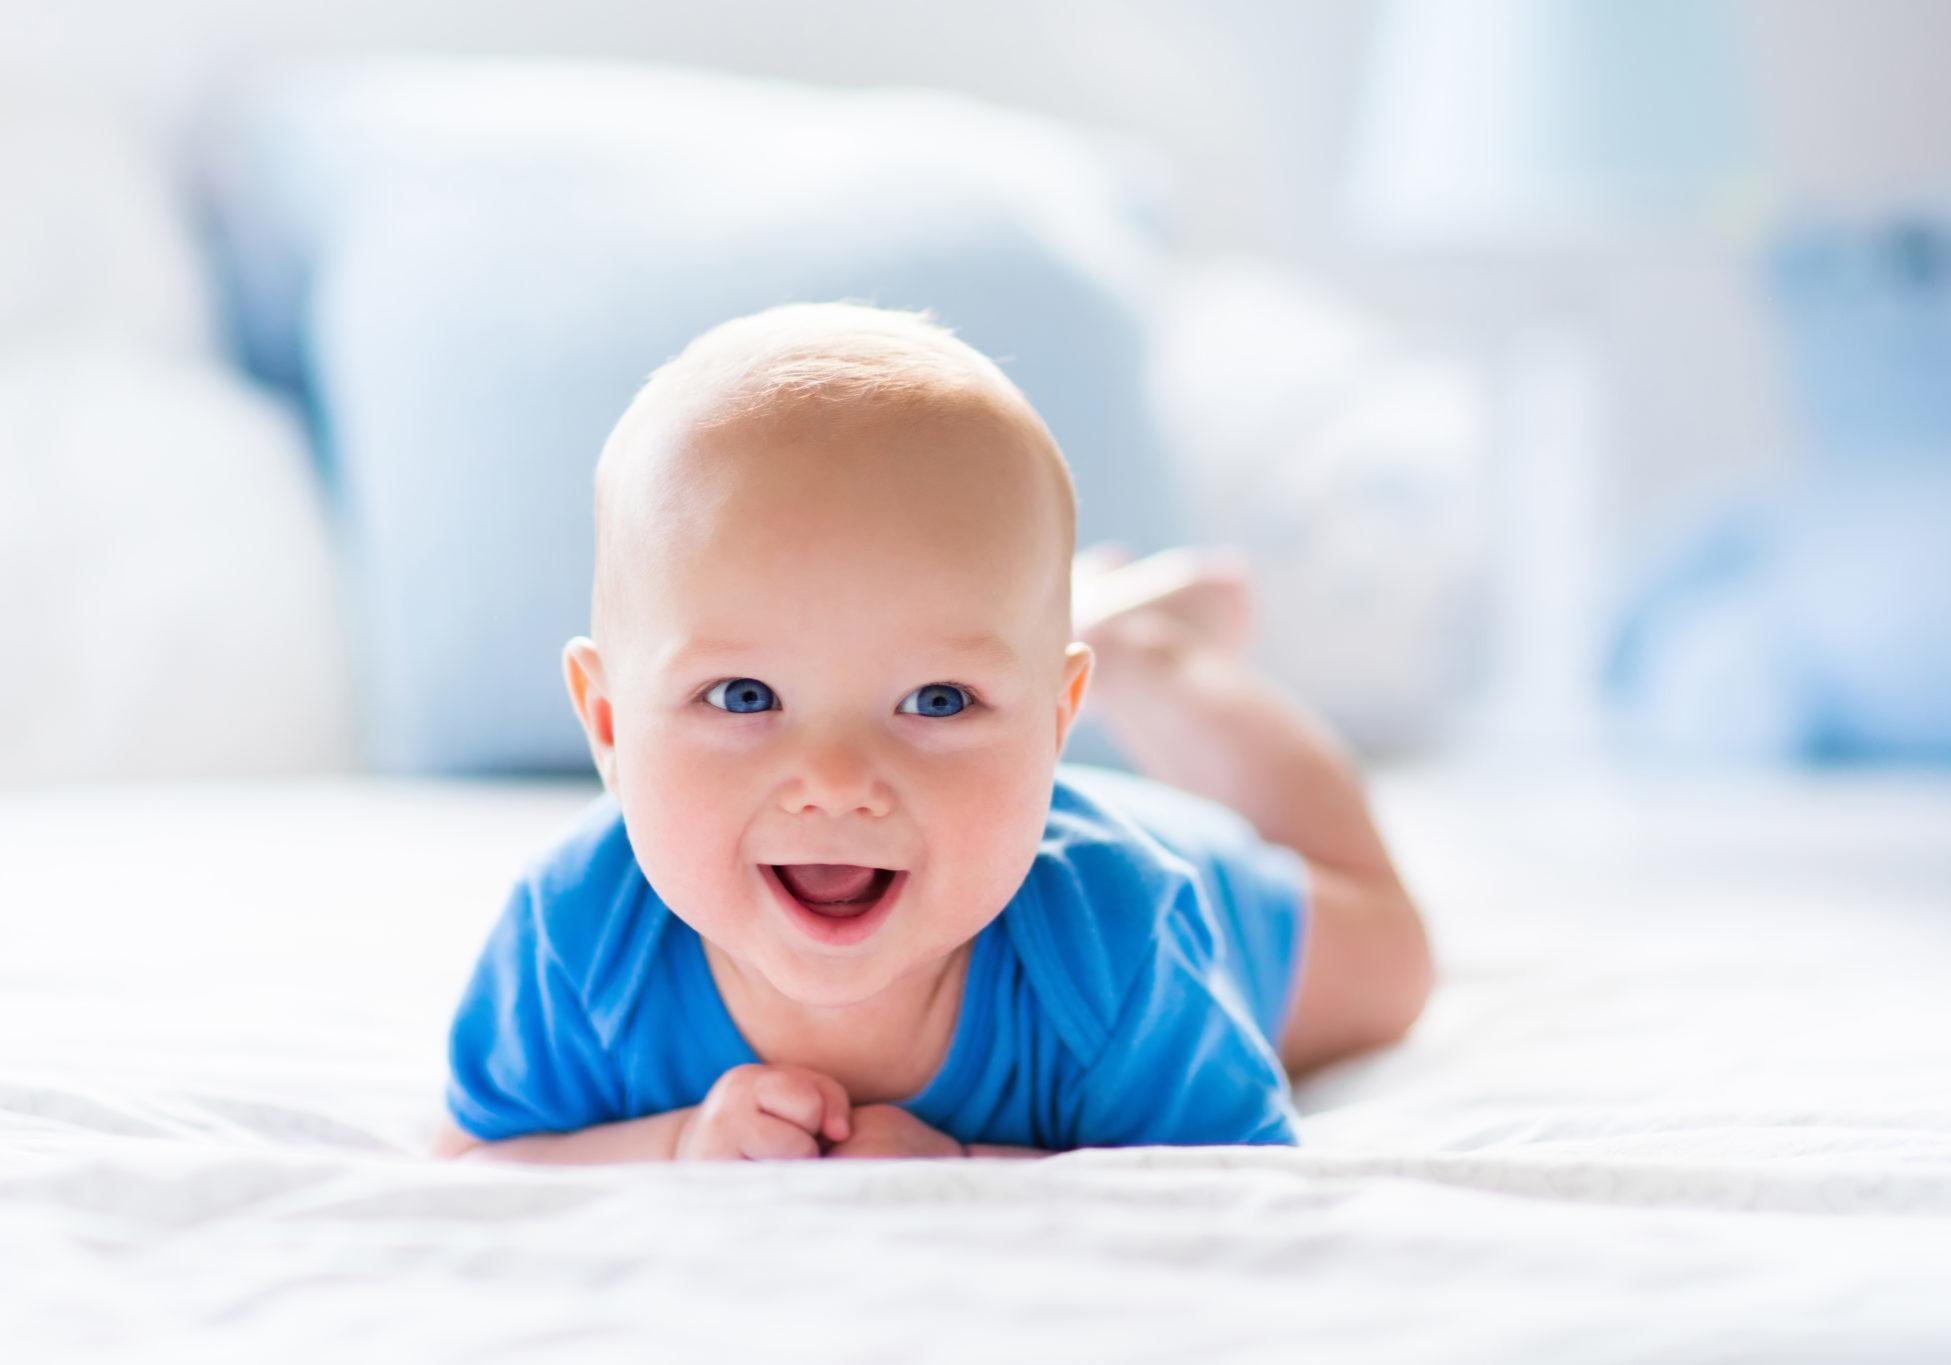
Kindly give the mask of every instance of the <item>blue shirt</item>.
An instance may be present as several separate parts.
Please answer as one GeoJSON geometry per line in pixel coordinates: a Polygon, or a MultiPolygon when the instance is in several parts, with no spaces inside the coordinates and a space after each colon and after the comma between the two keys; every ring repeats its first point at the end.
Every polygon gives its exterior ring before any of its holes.
{"type": "MultiPolygon", "coordinates": [[[[1296,1143],[1288,1080],[1274,1049],[1302,939],[1304,868],[1293,852],[1261,842],[1241,817],[1217,805],[1129,775],[1066,766],[1059,771],[1044,837],[1030,873],[1004,910],[974,938],[957,1029],[940,1072],[902,1107],[958,1140],[1059,1150],[1099,1145],[1296,1143]]],[[[484,1141],[585,1127],[695,1105],[728,1068],[759,1061],[719,997],[698,934],[669,910],[640,872],[615,803],[605,798],[564,844],[516,887],[466,990],[452,1032],[448,1105],[460,1126],[484,1141]]]]}

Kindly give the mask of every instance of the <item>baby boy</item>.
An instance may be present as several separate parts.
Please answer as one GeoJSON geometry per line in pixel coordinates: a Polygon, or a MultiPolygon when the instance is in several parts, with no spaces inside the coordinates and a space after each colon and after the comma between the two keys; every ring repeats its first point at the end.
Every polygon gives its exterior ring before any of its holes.
{"type": "Polygon", "coordinates": [[[596,473],[597,556],[590,635],[566,646],[566,682],[609,796],[513,893],[470,982],[453,1028],[447,1126],[436,1150],[552,1162],[985,1154],[1127,1144],[1294,1143],[1288,1074],[1400,1037],[1421,1009],[1431,972],[1421,924],[1370,821],[1353,769],[1327,735],[1243,662],[1250,626],[1245,580],[1233,561],[1181,551],[1119,566],[1103,555],[1080,560],[1073,632],[1073,490],[1061,454],[1029,402],[990,361],[921,317],[846,305],[794,305],[720,325],[655,374],[611,434],[596,473]],[[1057,766],[1088,688],[1108,727],[1150,779],[1057,766]]]}

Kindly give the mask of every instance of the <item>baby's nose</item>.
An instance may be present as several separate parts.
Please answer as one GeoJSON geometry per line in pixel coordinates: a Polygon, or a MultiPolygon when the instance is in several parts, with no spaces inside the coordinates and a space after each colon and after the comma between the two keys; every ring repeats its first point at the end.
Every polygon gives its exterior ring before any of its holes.
{"type": "Polygon", "coordinates": [[[782,795],[789,814],[816,811],[835,816],[858,814],[881,817],[892,810],[892,793],[886,782],[880,777],[870,755],[859,745],[836,737],[807,743],[800,752],[792,779],[782,795]]]}

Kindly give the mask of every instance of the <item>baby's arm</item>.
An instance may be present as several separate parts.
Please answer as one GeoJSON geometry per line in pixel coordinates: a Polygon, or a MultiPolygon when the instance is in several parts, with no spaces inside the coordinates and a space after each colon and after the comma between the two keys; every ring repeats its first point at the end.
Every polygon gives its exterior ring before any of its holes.
{"type": "Polygon", "coordinates": [[[441,1159],[462,1157],[539,1164],[607,1164],[675,1159],[677,1142],[696,1107],[564,1133],[539,1133],[490,1143],[471,1136],[450,1119],[443,1122],[433,1140],[432,1154],[441,1159]]]}
{"type": "Polygon", "coordinates": [[[754,1064],[732,1068],[719,1078],[700,1105],[566,1133],[541,1133],[493,1142],[477,1140],[449,1121],[434,1138],[433,1155],[446,1158],[465,1156],[544,1164],[593,1164],[677,1160],[789,1159],[821,1156],[824,1144],[843,1144],[854,1135],[851,1109],[845,1090],[831,1078],[803,1068],[754,1064]]]}
{"type": "Polygon", "coordinates": [[[985,1144],[965,1144],[931,1127],[895,1104],[875,1104],[858,1107],[853,1112],[853,1132],[847,1140],[835,1144],[826,1155],[839,1158],[1004,1157],[1034,1157],[1048,1154],[1035,1149],[985,1144]]]}
{"type": "Polygon", "coordinates": [[[1310,869],[1311,895],[1296,1007],[1279,1040],[1283,1062],[1296,1073],[1401,1037],[1419,1014],[1432,984],[1433,970],[1423,925],[1370,817],[1356,767],[1326,727],[1246,663],[1250,596],[1243,565],[1228,558],[1178,550],[1104,574],[1092,608],[1080,582],[1078,633],[1098,655],[1090,702],[1140,769],[1149,776],[1226,804],[1247,817],[1263,838],[1300,852],[1310,869]]]}
{"type": "Polygon", "coordinates": [[[849,1110],[839,1083],[805,1069],[754,1065],[734,1069],[721,1079],[702,1105],[566,1133],[542,1133],[496,1142],[482,1142],[449,1120],[436,1133],[431,1153],[438,1158],[474,1157],[541,1164],[605,1164],[686,1159],[791,1159],[826,1155],[843,1158],[884,1158],[1043,1155],[1030,1149],[963,1145],[894,1105],[876,1104],[849,1110]]]}

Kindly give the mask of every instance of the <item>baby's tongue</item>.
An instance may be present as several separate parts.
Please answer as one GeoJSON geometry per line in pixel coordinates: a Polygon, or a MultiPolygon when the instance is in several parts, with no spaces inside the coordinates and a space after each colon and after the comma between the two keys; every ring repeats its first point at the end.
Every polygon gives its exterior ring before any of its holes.
{"type": "Polygon", "coordinates": [[[875,878],[876,870],[870,867],[850,865],[805,864],[777,866],[778,874],[788,889],[801,900],[810,904],[832,904],[859,900],[867,894],[875,878]]]}

